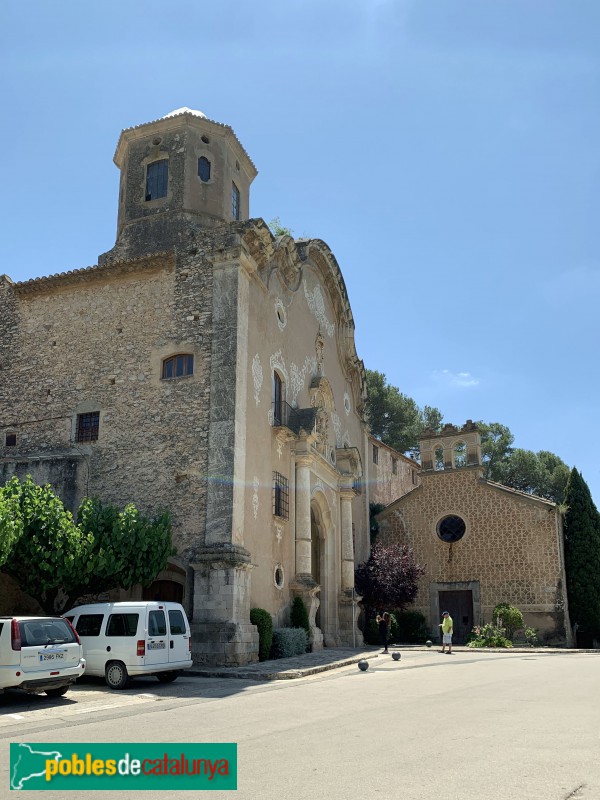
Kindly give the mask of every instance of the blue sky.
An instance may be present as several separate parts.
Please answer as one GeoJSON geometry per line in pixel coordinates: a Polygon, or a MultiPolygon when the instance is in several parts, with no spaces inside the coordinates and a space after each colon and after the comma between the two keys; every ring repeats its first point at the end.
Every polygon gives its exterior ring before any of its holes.
{"type": "Polygon", "coordinates": [[[357,348],[367,367],[385,372],[389,381],[420,403],[440,407],[446,421],[461,424],[469,417],[509,425],[520,448],[551,450],[581,471],[600,504],[598,445],[600,250],[597,232],[600,201],[600,2],[589,0],[233,0],[211,3],[196,0],[84,3],[79,0],[5,2],[0,12],[0,57],[4,110],[1,131],[5,178],[1,204],[0,270],[17,280],[92,265],[115,239],[118,172],[111,159],[121,129],[157,118],[182,105],[199,109],[212,119],[231,124],[260,171],[251,193],[251,214],[269,221],[277,216],[297,234],[323,238],[333,250],[344,275],[356,323],[357,348]]]}

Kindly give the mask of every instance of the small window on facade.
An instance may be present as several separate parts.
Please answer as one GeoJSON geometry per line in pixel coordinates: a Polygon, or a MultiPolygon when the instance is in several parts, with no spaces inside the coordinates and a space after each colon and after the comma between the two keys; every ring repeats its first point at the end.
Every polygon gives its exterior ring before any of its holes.
{"type": "Polygon", "coordinates": [[[190,354],[178,354],[168,358],[163,361],[162,374],[162,379],[178,378],[192,375],[194,367],[194,356],[190,354]]]}
{"type": "Polygon", "coordinates": [[[463,519],[456,515],[449,515],[440,520],[437,526],[437,536],[443,541],[451,544],[458,541],[464,536],[466,529],[466,525],[463,519]]]}
{"type": "Polygon", "coordinates": [[[379,449],[377,446],[373,445],[372,450],[372,460],[374,464],[378,464],[379,462],[379,449]]]}
{"type": "Polygon", "coordinates": [[[413,485],[417,485],[417,472],[414,470],[412,470],[412,481],[413,485]]]}
{"type": "Polygon", "coordinates": [[[273,515],[285,519],[289,519],[289,482],[284,476],[277,472],[273,472],[273,515]]]}
{"type": "Polygon", "coordinates": [[[198,159],[198,175],[203,182],[209,182],[211,175],[211,163],[204,155],[198,159]]]}
{"type": "Polygon", "coordinates": [[[283,382],[280,375],[275,371],[273,374],[273,425],[278,426],[283,425],[285,421],[285,413],[286,411],[284,399],[285,394],[283,382]]]}
{"type": "Polygon", "coordinates": [[[99,428],[99,412],[92,412],[77,415],[77,419],[76,442],[89,442],[98,440],[99,428]]]}
{"type": "Polygon", "coordinates": [[[16,433],[6,433],[5,440],[5,446],[9,447],[13,447],[16,446],[17,442],[17,438],[16,433]]]}
{"type": "Polygon", "coordinates": [[[145,201],[151,201],[167,196],[168,184],[168,159],[164,159],[147,164],[146,179],[146,190],[145,201]]]}
{"type": "Polygon", "coordinates": [[[398,461],[396,458],[392,457],[392,474],[397,476],[398,472],[398,461]]]}
{"type": "Polygon", "coordinates": [[[236,184],[232,182],[232,217],[235,221],[240,219],[240,192],[236,184]]]}

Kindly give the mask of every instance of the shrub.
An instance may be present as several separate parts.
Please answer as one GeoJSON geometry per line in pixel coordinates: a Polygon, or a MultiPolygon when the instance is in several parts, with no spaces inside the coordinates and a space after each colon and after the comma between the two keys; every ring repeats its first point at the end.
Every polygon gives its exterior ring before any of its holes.
{"type": "Polygon", "coordinates": [[[365,644],[374,645],[378,645],[379,641],[378,626],[374,618],[369,618],[366,622],[365,628],[363,634],[365,644]]]}
{"type": "Polygon", "coordinates": [[[292,628],[300,628],[305,630],[308,638],[310,637],[310,630],[308,610],[302,598],[298,596],[293,599],[290,616],[292,628]]]}
{"type": "Polygon", "coordinates": [[[425,617],[421,612],[413,610],[398,610],[393,612],[392,616],[391,637],[392,641],[413,644],[420,644],[425,642],[429,637],[429,631],[425,617]]]}
{"type": "Polygon", "coordinates": [[[277,628],[273,630],[273,638],[271,652],[272,658],[284,658],[302,654],[306,651],[308,639],[305,629],[300,628],[277,628]]]}
{"type": "Polygon", "coordinates": [[[259,635],[259,660],[264,661],[268,659],[270,654],[272,643],[273,634],[272,617],[266,610],[259,608],[253,608],[250,612],[250,622],[257,627],[259,635]]]}
{"type": "Polygon", "coordinates": [[[524,627],[524,634],[526,641],[531,647],[535,647],[538,643],[538,638],[537,634],[538,632],[535,628],[529,627],[524,627]]]}
{"type": "Polygon", "coordinates": [[[505,635],[505,629],[490,623],[478,626],[473,628],[470,641],[467,643],[467,647],[478,648],[490,647],[503,648],[513,647],[512,643],[505,635]]]}
{"type": "Polygon", "coordinates": [[[494,609],[492,618],[497,625],[504,628],[508,639],[512,640],[516,631],[524,628],[524,622],[522,614],[519,609],[505,602],[497,605],[494,609]]]}

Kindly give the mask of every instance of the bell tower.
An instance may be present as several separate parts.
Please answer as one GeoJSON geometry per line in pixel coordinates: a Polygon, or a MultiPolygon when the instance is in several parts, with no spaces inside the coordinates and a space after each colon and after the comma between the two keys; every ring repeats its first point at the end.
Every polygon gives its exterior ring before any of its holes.
{"type": "Polygon", "coordinates": [[[202,229],[211,229],[228,222],[249,219],[249,190],[257,170],[231,127],[208,119],[203,113],[184,107],[170,113],[158,120],[122,130],[113,160],[121,172],[118,208],[117,239],[114,249],[100,257],[99,263],[141,256],[189,242],[190,235],[202,229]]]}

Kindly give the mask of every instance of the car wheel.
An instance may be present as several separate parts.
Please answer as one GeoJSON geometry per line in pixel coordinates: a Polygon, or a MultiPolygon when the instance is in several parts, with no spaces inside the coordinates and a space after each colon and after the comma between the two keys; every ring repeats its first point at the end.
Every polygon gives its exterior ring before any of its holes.
{"type": "Polygon", "coordinates": [[[45,694],[49,697],[60,697],[66,694],[70,686],[62,686],[64,687],[49,689],[50,690],[45,690],[45,694]]]}
{"type": "Polygon", "coordinates": [[[125,665],[119,661],[111,661],[106,665],[105,672],[105,680],[107,685],[114,690],[120,690],[126,687],[129,680],[129,677],[125,665]]]}
{"type": "Polygon", "coordinates": [[[179,671],[166,671],[168,672],[157,673],[156,677],[158,678],[159,682],[164,683],[170,683],[176,680],[179,674],[179,671]]]}

